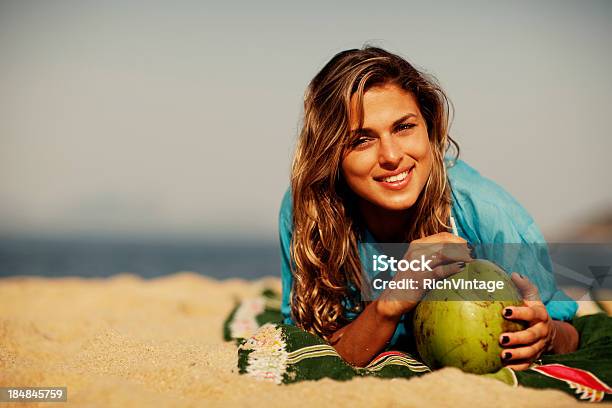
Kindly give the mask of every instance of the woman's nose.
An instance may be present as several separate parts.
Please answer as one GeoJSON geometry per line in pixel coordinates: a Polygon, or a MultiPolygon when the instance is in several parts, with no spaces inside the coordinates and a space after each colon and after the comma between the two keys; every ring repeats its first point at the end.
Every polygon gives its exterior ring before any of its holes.
{"type": "Polygon", "coordinates": [[[394,169],[398,166],[401,161],[402,155],[400,146],[392,135],[386,135],[380,138],[379,159],[379,163],[383,168],[394,169]]]}

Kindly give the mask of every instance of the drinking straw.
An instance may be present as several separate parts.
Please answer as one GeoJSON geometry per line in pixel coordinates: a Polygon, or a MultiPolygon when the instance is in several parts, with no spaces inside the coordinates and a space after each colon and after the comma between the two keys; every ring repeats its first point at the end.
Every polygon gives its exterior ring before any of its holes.
{"type": "Polygon", "coordinates": [[[450,221],[452,229],[452,233],[456,236],[459,236],[458,233],[454,218],[452,217],[454,216],[450,215],[450,221]]]}

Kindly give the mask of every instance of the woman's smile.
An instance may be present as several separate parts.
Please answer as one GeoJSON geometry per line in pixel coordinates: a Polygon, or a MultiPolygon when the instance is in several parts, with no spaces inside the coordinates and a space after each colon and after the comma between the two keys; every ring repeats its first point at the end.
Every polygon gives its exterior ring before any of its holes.
{"type": "Polygon", "coordinates": [[[406,187],[411,181],[415,166],[413,166],[408,169],[397,171],[385,176],[380,177],[376,177],[373,179],[385,188],[392,190],[400,190],[406,187]]]}

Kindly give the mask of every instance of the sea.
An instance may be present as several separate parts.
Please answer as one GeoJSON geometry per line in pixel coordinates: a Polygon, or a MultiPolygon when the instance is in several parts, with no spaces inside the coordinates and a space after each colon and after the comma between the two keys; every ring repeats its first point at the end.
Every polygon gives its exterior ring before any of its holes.
{"type": "Polygon", "coordinates": [[[267,276],[280,276],[280,252],[278,242],[254,241],[237,239],[220,242],[213,242],[205,240],[159,240],[151,241],[145,240],[105,239],[28,238],[0,237],[0,277],[23,275],[28,276],[59,277],[68,276],[94,278],[107,277],[122,273],[132,273],[148,279],[183,271],[189,271],[219,279],[234,278],[255,279],[267,276]]]}

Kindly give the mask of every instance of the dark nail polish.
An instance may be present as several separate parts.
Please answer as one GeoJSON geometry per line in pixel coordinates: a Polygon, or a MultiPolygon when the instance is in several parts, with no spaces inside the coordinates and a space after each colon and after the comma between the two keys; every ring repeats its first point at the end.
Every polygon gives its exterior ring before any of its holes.
{"type": "Polygon", "coordinates": [[[512,310],[510,309],[505,309],[504,311],[504,315],[507,316],[511,316],[512,314],[512,310]]]}
{"type": "Polygon", "coordinates": [[[508,336],[503,336],[502,339],[502,344],[507,344],[510,340],[508,336]]]}
{"type": "Polygon", "coordinates": [[[512,358],[512,354],[510,352],[506,352],[503,357],[504,360],[508,360],[512,358]]]}
{"type": "Polygon", "coordinates": [[[466,264],[465,262],[461,261],[462,262],[457,262],[458,267],[460,268],[464,268],[466,264]]]}

